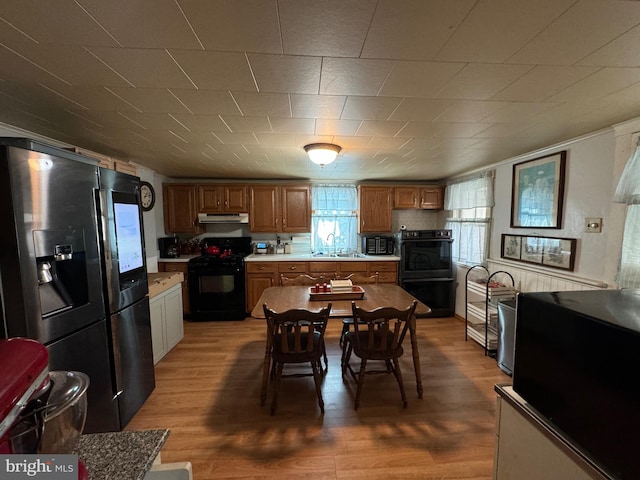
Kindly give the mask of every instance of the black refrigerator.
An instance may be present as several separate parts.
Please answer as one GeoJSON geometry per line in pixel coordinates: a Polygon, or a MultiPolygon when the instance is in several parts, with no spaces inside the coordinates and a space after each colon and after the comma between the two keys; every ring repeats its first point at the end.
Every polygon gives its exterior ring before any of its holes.
{"type": "Polygon", "coordinates": [[[94,161],[68,151],[26,139],[0,138],[0,224],[4,227],[0,239],[0,338],[25,337],[37,340],[45,345],[49,353],[49,370],[80,370],[89,376],[88,407],[85,433],[119,431],[125,426],[154,388],[154,383],[142,221],[138,200],[139,178],[127,175],[103,173],[94,161]],[[126,299],[112,303],[110,290],[115,284],[118,289],[117,297],[126,299]]]}

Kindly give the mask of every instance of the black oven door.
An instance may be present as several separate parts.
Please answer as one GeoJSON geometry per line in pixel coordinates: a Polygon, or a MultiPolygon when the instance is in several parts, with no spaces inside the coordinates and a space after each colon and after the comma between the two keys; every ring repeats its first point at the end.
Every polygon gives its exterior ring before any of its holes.
{"type": "Polygon", "coordinates": [[[232,320],[241,320],[246,317],[245,306],[245,288],[244,269],[236,267],[217,267],[215,268],[198,268],[189,270],[189,295],[191,307],[191,314],[189,319],[203,321],[232,320]]]}
{"type": "Polygon", "coordinates": [[[417,278],[450,278],[453,276],[451,252],[452,239],[422,239],[420,240],[407,240],[402,242],[401,247],[400,279],[417,278]]]}
{"type": "Polygon", "coordinates": [[[435,279],[409,280],[400,281],[401,287],[413,296],[430,308],[431,312],[427,317],[446,317],[453,316],[455,311],[455,282],[453,278],[435,279]]]}

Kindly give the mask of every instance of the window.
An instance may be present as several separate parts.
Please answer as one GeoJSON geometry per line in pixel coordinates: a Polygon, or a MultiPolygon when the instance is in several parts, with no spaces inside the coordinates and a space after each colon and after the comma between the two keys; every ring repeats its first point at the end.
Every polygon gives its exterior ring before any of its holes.
{"type": "Polygon", "coordinates": [[[638,137],[638,145],[627,162],[618,183],[614,197],[614,201],[618,203],[624,203],[628,205],[626,214],[619,274],[618,275],[618,288],[640,288],[640,137],[638,137]]]}
{"type": "Polygon", "coordinates": [[[448,212],[449,216],[444,227],[452,230],[452,235],[455,240],[452,245],[452,260],[457,263],[470,265],[481,264],[485,263],[489,234],[492,209],[494,204],[493,187],[493,170],[476,177],[453,181],[447,184],[445,192],[445,208],[448,212]]]}
{"type": "Polygon", "coordinates": [[[355,185],[343,185],[321,184],[312,186],[312,248],[315,253],[353,252],[357,251],[357,190],[355,185]]]}

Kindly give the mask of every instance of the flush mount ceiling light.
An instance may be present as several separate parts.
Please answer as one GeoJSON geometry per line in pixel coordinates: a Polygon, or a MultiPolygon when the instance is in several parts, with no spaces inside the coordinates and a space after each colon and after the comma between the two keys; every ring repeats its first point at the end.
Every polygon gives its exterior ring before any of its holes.
{"type": "Polygon", "coordinates": [[[323,166],[332,163],[335,159],[337,155],[341,150],[340,146],[334,144],[324,143],[317,143],[303,146],[309,156],[310,160],[318,165],[323,166]]]}

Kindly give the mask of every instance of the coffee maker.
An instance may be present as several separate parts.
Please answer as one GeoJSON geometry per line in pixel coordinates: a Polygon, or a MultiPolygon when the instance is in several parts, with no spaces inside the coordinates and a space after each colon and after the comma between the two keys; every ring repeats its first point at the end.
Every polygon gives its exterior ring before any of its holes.
{"type": "Polygon", "coordinates": [[[158,239],[160,258],[178,258],[180,255],[179,241],[178,237],[162,237],[158,239]]]}
{"type": "MultiPolygon", "coordinates": [[[[48,351],[44,345],[32,339],[19,338],[0,339],[0,379],[0,455],[15,454],[20,455],[41,454],[46,455],[71,454],[78,445],[86,417],[86,391],[89,381],[87,376],[79,372],[49,371],[48,364],[48,351]]],[[[89,479],[83,463],[79,460],[77,468],[79,480],[89,479]]]]}

